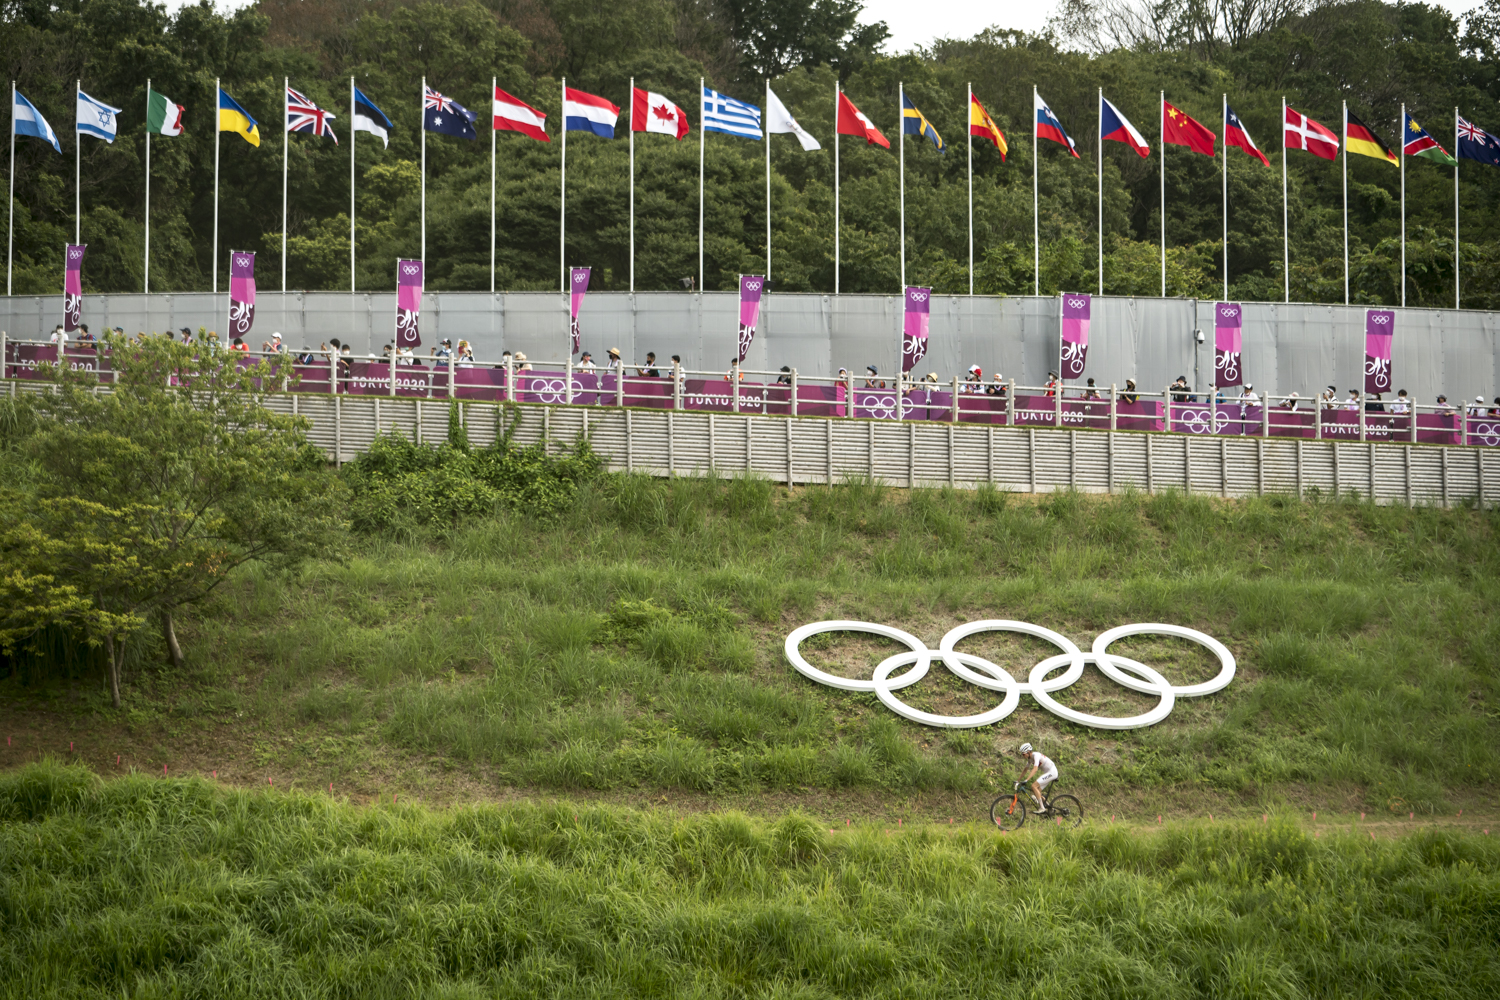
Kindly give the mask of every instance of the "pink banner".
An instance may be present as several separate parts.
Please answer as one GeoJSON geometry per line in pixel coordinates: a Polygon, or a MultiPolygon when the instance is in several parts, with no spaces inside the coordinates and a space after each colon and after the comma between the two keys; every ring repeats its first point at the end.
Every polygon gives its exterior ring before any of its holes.
{"type": "Polygon", "coordinates": [[[750,345],[756,333],[763,287],[765,280],[762,275],[740,275],[740,309],[738,333],[738,360],[742,365],[746,359],[750,345]]]}
{"type": "Polygon", "coordinates": [[[902,372],[910,371],[927,354],[927,340],[929,331],[931,288],[908,286],[905,290],[904,300],[905,304],[903,330],[902,372]]]}
{"type": "Polygon", "coordinates": [[[1367,310],[1365,365],[1365,381],[1364,388],[1367,393],[1387,393],[1391,391],[1392,370],[1391,365],[1395,312],[1388,310],[1372,310],[1367,310]]]}
{"type": "Polygon", "coordinates": [[[1215,388],[1243,385],[1241,369],[1242,341],[1242,304],[1220,302],[1215,305],[1215,388]]]}
{"type": "Polygon", "coordinates": [[[419,317],[424,281],[424,265],[422,261],[398,259],[398,293],[396,313],[396,347],[409,349],[420,346],[419,317]]]}
{"type": "Polygon", "coordinates": [[[73,332],[78,329],[81,321],[81,268],[87,245],[74,245],[70,244],[65,246],[65,274],[64,297],[65,315],[64,328],[65,332],[73,332]]]}
{"type": "Polygon", "coordinates": [[[242,251],[231,253],[230,284],[229,341],[246,336],[253,326],[256,296],[256,286],[254,274],[255,253],[242,251]]]}
{"type": "Polygon", "coordinates": [[[1064,293],[1062,297],[1061,356],[1061,378],[1066,379],[1077,379],[1084,374],[1089,343],[1091,308],[1091,296],[1086,293],[1064,293]]]}
{"type": "Polygon", "coordinates": [[[581,331],[578,318],[581,305],[589,286],[591,270],[589,267],[574,267],[570,273],[570,320],[571,354],[578,354],[581,349],[581,331]]]}

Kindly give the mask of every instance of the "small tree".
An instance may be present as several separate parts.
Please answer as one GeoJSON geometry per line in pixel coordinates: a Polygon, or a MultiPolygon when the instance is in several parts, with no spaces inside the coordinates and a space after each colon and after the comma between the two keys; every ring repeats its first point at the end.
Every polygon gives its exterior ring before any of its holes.
{"type": "MultiPolygon", "coordinates": [[[[287,569],[305,559],[339,551],[347,527],[340,516],[343,486],[326,469],[326,457],[306,439],[306,420],[270,410],[266,396],[293,375],[289,358],[249,364],[232,352],[204,352],[160,338],[137,343],[111,338],[104,343],[119,379],[111,392],[100,392],[92,374],[49,368],[50,388],[27,398],[34,420],[19,448],[35,467],[34,488],[40,504],[31,520],[34,530],[80,554],[60,562],[57,580],[92,599],[98,611],[137,619],[157,615],[170,661],[180,667],[183,658],[172,619],[176,610],[206,598],[239,566],[254,559],[287,569]],[[46,513],[68,509],[67,517],[46,513]]],[[[117,647],[107,629],[84,632],[117,647]]]]}

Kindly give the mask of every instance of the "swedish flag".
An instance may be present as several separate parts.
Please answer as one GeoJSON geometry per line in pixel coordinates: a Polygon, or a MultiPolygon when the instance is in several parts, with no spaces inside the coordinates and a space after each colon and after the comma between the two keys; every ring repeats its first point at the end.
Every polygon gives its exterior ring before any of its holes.
{"type": "Polygon", "coordinates": [[[915,106],[910,99],[903,94],[902,125],[903,134],[918,135],[923,135],[929,138],[939,153],[946,153],[945,143],[928,120],[915,106]]]}
{"type": "Polygon", "coordinates": [[[237,133],[253,146],[260,146],[260,138],[256,121],[229,95],[220,88],[219,93],[218,130],[237,133]]]}

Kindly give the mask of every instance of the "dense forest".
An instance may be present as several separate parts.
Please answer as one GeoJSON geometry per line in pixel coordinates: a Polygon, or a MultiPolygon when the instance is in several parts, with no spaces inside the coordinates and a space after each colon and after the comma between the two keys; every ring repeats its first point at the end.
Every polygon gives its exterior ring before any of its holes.
{"type": "MultiPolygon", "coordinates": [[[[82,138],[81,197],[86,291],[140,291],[143,281],[145,82],[186,108],[183,136],[152,140],[152,291],[208,290],[212,263],[215,77],[260,123],[261,146],[222,134],[219,249],[260,250],[260,287],[279,287],[282,194],[281,77],[333,114],[339,142],[296,133],[290,138],[289,288],[349,288],[349,77],[394,120],[388,148],[362,132],[356,147],[359,289],[393,289],[395,257],[419,254],[419,103],[422,79],[481,115],[478,142],[433,135],[427,140],[428,288],[489,289],[489,80],[548,113],[549,144],[508,131],[498,134],[496,286],[503,289],[557,288],[560,80],[628,107],[628,80],[676,100],[694,122],[688,141],[644,134],[636,140],[636,281],[638,289],[674,289],[697,270],[698,80],[760,105],[766,80],[824,149],[805,153],[790,135],[772,141],[773,273],[780,291],[833,291],[833,131],[835,83],[895,141],[899,83],[949,144],[942,156],[921,136],[905,140],[908,280],[952,292],[968,289],[965,85],[971,84],[1011,142],[1008,158],[977,138],[973,148],[976,291],[1024,294],[1033,286],[1031,88],[1035,84],[1080,146],[1080,160],[1055,143],[1040,143],[1042,290],[1096,288],[1097,87],[1136,124],[1154,147],[1148,159],[1113,141],[1103,149],[1105,291],[1159,294],[1158,93],[1217,132],[1223,93],[1272,163],[1270,170],[1234,148],[1227,157],[1231,298],[1282,298],[1281,98],[1338,131],[1341,101],[1395,147],[1401,103],[1452,153],[1454,108],[1492,132],[1500,127],[1500,0],[1459,19],[1437,6],[1364,0],[1064,0],[1041,35],[994,28],[906,53],[889,52],[884,24],[860,24],[861,0],[269,0],[226,15],[204,1],[174,14],[143,0],[9,0],[0,6],[0,60],[61,137],[62,156],[35,138],[15,142],[15,291],[60,293],[63,244],[73,237],[74,79],[93,97],[125,109],[117,142],[82,138]]],[[[568,138],[568,263],[595,267],[597,289],[628,284],[628,166],[624,116],[614,141],[574,132],[568,138]]],[[[760,271],[765,264],[764,147],[754,141],[715,133],[707,136],[706,289],[730,289],[740,271],[760,271]]],[[[842,290],[898,291],[898,155],[849,137],[842,139],[842,290]]],[[[1221,295],[1221,161],[1173,145],[1165,153],[1169,295],[1221,295]]],[[[1292,299],[1343,301],[1342,178],[1338,163],[1289,152],[1292,299]]],[[[1400,302],[1400,172],[1386,163],[1349,156],[1350,270],[1355,302],[1400,302]]],[[[1408,303],[1453,305],[1454,182],[1452,169],[1420,159],[1407,161],[1408,303]]],[[[1500,171],[1465,159],[1460,173],[1464,307],[1500,309],[1500,171]]]]}

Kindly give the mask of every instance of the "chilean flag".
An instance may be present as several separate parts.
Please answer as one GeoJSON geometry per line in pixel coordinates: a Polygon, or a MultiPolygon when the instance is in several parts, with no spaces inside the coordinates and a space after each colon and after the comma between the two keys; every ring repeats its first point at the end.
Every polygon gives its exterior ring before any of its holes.
{"type": "Polygon", "coordinates": [[[493,101],[493,129],[498,130],[513,130],[540,141],[551,141],[545,131],[545,114],[496,86],[494,90],[493,101]]]}
{"type": "Polygon", "coordinates": [[[1149,146],[1137,129],[1118,110],[1115,106],[1101,95],[1100,122],[1100,140],[1111,140],[1123,142],[1130,146],[1142,157],[1149,156],[1149,146]]]}
{"type": "Polygon", "coordinates": [[[1066,145],[1075,158],[1079,158],[1075,143],[1063,128],[1059,120],[1039,94],[1034,93],[1035,107],[1035,133],[1038,138],[1045,138],[1066,145]]]}
{"type": "Polygon", "coordinates": [[[689,133],[690,127],[686,116],[679,106],[657,93],[634,88],[631,121],[632,131],[653,132],[671,135],[680,141],[689,133]]]}

